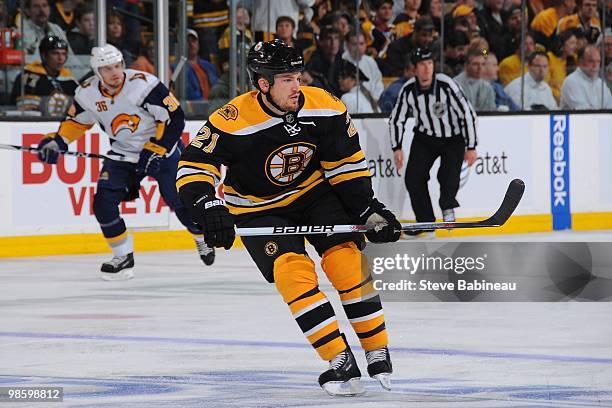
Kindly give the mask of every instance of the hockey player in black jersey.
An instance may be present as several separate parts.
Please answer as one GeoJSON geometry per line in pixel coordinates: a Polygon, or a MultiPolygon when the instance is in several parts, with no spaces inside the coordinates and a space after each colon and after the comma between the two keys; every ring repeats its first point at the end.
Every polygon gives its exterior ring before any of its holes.
{"type": "MultiPolygon", "coordinates": [[[[208,245],[230,249],[235,239],[234,223],[239,227],[282,226],[358,223],[376,227],[365,235],[373,242],[391,242],[399,239],[401,226],[393,214],[374,198],[366,159],[360,147],[357,132],[343,103],[324,90],[299,85],[304,61],[299,53],[279,40],[255,43],[248,54],[248,68],[256,91],[243,94],[211,114],[208,121],[182,155],[177,176],[177,186],[181,200],[190,209],[193,220],[204,227],[204,235],[208,245]],[[219,182],[221,165],[227,166],[224,188],[225,202],[215,197],[215,185],[219,182]]],[[[361,374],[347,341],[339,329],[334,310],[325,295],[319,290],[314,262],[306,254],[304,237],[294,236],[281,237],[242,237],[247,250],[266,279],[275,285],[299,326],[317,353],[331,365],[319,378],[320,385],[331,395],[355,395],[364,392],[360,379],[361,374]]],[[[306,235],[322,258],[322,268],[339,295],[346,314],[366,353],[368,374],[378,379],[384,388],[389,389],[392,370],[382,305],[373,285],[370,270],[362,270],[361,251],[365,242],[362,234],[306,235]]]]}

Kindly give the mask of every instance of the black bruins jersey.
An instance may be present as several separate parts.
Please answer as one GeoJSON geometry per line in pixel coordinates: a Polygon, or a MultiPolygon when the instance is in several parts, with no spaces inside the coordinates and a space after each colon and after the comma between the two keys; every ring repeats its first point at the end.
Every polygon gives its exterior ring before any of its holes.
{"type": "Polygon", "coordinates": [[[298,111],[279,116],[265,106],[260,92],[254,91],[239,96],[210,115],[209,119],[182,155],[177,174],[177,188],[182,197],[191,202],[212,191],[221,178],[220,165],[227,166],[224,188],[226,204],[232,214],[237,216],[300,210],[324,194],[336,192],[350,216],[356,217],[367,208],[373,195],[367,161],[359,144],[359,137],[345,106],[341,101],[323,89],[305,86],[301,88],[298,111]]]}

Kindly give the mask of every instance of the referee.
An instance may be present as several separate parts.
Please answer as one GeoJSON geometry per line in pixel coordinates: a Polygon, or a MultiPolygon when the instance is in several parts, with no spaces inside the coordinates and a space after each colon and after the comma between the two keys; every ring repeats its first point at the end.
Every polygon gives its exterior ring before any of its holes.
{"type": "Polygon", "coordinates": [[[396,167],[401,171],[403,163],[402,141],[407,118],[411,116],[415,118],[414,135],[405,173],[405,182],[417,222],[434,222],[435,218],[428,187],[429,174],[435,160],[441,156],[441,161],[437,176],[440,186],[440,198],[439,203],[445,223],[455,221],[454,208],[459,207],[456,197],[459,188],[461,167],[464,160],[471,167],[477,158],[476,115],[473,108],[457,84],[447,75],[434,72],[434,63],[431,50],[427,48],[416,48],[411,55],[412,62],[415,67],[415,76],[404,84],[391,114],[389,122],[391,141],[396,167]]]}

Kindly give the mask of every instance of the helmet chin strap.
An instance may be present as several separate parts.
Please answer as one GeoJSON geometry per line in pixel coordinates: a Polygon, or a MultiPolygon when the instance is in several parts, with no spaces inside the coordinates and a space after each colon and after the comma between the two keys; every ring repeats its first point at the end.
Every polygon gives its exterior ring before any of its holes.
{"type": "Polygon", "coordinates": [[[268,92],[262,92],[262,93],[266,98],[267,101],[275,108],[279,111],[283,113],[287,111],[283,109],[276,103],[275,103],[271,94],[270,90],[269,88],[268,92]]]}

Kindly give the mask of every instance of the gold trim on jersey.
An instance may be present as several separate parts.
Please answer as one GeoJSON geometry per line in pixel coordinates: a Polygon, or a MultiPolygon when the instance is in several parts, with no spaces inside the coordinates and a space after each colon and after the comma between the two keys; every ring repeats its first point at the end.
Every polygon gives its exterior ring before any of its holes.
{"type": "Polygon", "coordinates": [[[144,144],[143,148],[157,154],[161,156],[165,155],[167,153],[167,149],[164,147],[154,143],[150,141],[148,141],[144,144]]]}
{"type": "Polygon", "coordinates": [[[264,112],[257,100],[258,91],[252,91],[239,96],[226,105],[218,109],[209,116],[209,120],[212,125],[219,130],[226,133],[236,135],[249,135],[283,122],[281,118],[273,118],[264,112]]]}
{"type": "Polygon", "coordinates": [[[230,186],[224,185],[224,191],[226,204],[232,214],[236,215],[261,211],[282,207],[289,205],[321,183],[325,181],[321,170],[317,170],[309,178],[293,189],[276,196],[266,197],[260,197],[249,195],[244,195],[239,193],[230,186]]]}
{"type": "Polygon", "coordinates": [[[360,177],[371,177],[371,174],[368,168],[368,163],[362,150],[359,151],[350,156],[335,162],[321,161],[321,165],[325,171],[325,175],[332,186],[340,183],[360,177]]]}
{"type": "Polygon", "coordinates": [[[176,186],[177,190],[178,190],[185,185],[190,183],[197,182],[205,182],[209,184],[214,188],[215,186],[215,182],[214,178],[208,175],[204,174],[195,174],[191,175],[188,175],[181,178],[176,181],[176,186]]]}
{"type": "Polygon", "coordinates": [[[76,140],[83,136],[85,132],[93,126],[93,124],[84,124],[80,123],[73,119],[70,118],[63,121],[60,125],[58,132],[58,134],[71,142],[76,140]]]}
{"type": "Polygon", "coordinates": [[[361,177],[371,177],[371,174],[369,170],[364,170],[362,171],[352,172],[348,173],[344,173],[329,179],[328,180],[331,185],[335,185],[346,181],[361,177]]]}
{"type": "Polygon", "coordinates": [[[200,169],[205,170],[210,173],[211,173],[220,179],[221,178],[221,174],[217,167],[213,165],[202,163],[182,160],[178,162],[178,167],[179,171],[182,167],[192,167],[200,169]]]}
{"type": "Polygon", "coordinates": [[[338,161],[331,162],[327,161],[320,161],[321,165],[326,171],[333,170],[342,165],[346,163],[354,163],[359,161],[365,159],[365,155],[361,149],[359,151],[348,157],[342,159],[338,161]]]}
{"type": "Polygon", "coordinates": [[[298,113],[298,116],[334,116],[346,112],[346,106],[338,98],[327,91],[320,88],[308,86],[301,86],[300,89],[304,97],[304,104],[298,113]]]}
{"type": "Polygon", "coordinates": [[[162,139],[166,128],[166,124],[165,122],[157,121],[156,126],[156,133],[155,138],[156,140],[160,140],[162,139]]]}

